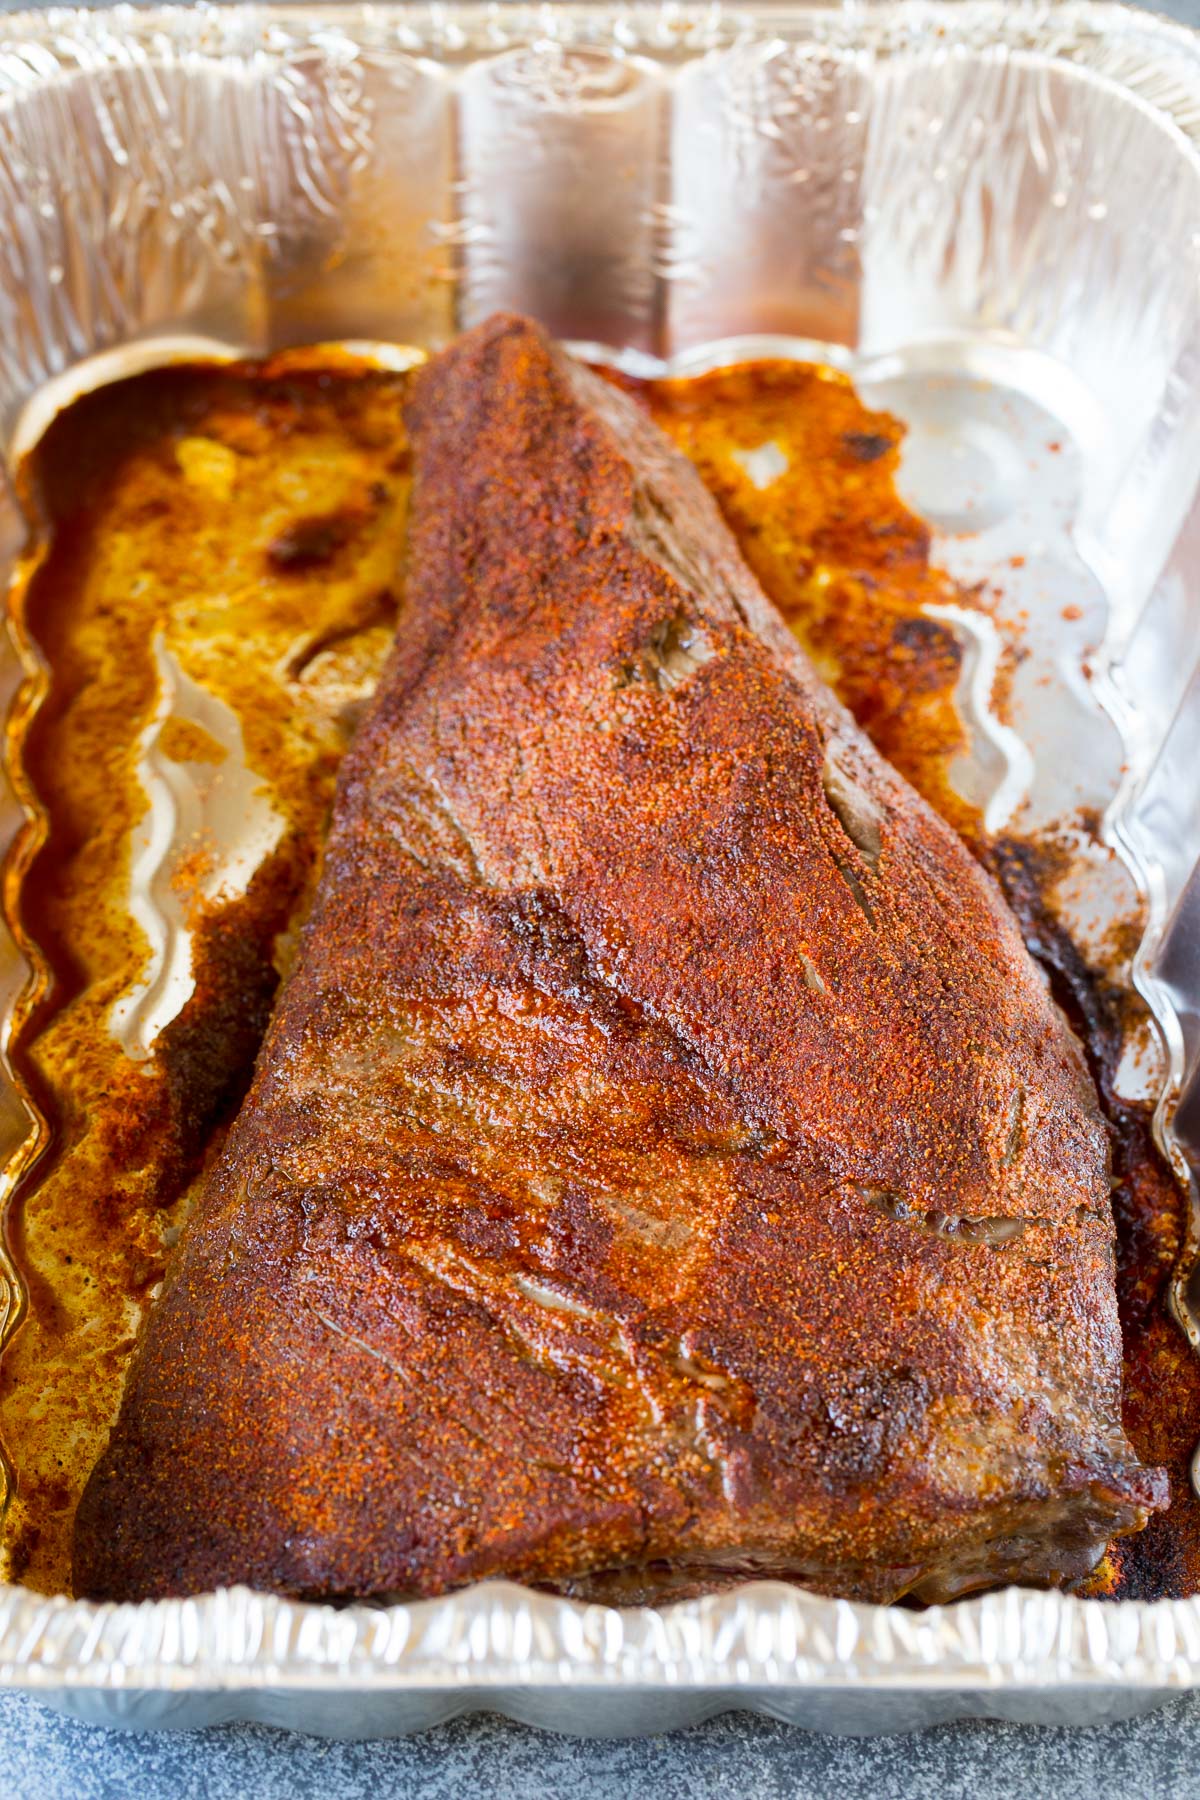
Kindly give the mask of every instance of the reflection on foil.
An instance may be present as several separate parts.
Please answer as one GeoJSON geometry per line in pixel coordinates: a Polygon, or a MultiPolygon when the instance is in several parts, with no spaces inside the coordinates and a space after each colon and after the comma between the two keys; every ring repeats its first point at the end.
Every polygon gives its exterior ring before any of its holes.
{"type": "Polygon", "coordinates": [[[928,606],[928,613],[953,625],[965,644],[957,704],[972,731],[970,754],[956,759],[950,773],[959,792],[981,810],[985,832],[992,837],[1008,827],[1029,794],[1035,775],[1035,760],[1025,740],[997,716],[992,704],[1004,644],[994,623],[986,614],[948,603],[928,606]]]}
{"type": "Polygon", "coordinates": [[[285,822],[262,793],[259,779],[246,767],[241,726],[233,710],[191,680],[158,634],[153,645],[160,686],[158,704],[140,739],[137,770],[149,806],[133,837],[129,909],[151,948],[146,968],[138,983],[114,1003],[110,1016],[113,1033],[132,1060],[146,1060],[160,1032],[178,1015],[194,991],[191,951],[192,910],[201,904],[242,897],[255,873],[279,842],[285,822]]]}
{"type": "Polygon", "coordinates": [[[768,441],[749,450],[733,449],[730,453],[731,457],[745,472],[756,489],[763,491],[770,487],[788,468],[788,457],[776,442],[768,441]]]}

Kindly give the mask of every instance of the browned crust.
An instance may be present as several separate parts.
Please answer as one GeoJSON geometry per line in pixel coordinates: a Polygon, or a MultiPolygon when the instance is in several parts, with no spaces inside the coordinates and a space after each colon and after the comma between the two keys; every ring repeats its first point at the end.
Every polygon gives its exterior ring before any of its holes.
{"type": "Polygon", "coordinates": [[[528,322],[500,317],[468,335],[418,378],[409,414],[418,461],[407,613],[373,710],[345,763],[320,895],[241,1114],[148,1327],[113,1438],[79,1510],[76,1567],[81,1592],[113,1598],[195,1591],[230,1581],[316,1596],[428,1593],[492,1574],[565,1585],[617,1569],[765,1569],[863,1597],[949,1593],[990,1580],[1073,1578],[1165,1496],[1123,1438],[1105,1131],[1081,1059],[994,888],[943,823],[889,770],[817,679],[750,576],[696,477],[625,398],[569,362],[528,322]]]}

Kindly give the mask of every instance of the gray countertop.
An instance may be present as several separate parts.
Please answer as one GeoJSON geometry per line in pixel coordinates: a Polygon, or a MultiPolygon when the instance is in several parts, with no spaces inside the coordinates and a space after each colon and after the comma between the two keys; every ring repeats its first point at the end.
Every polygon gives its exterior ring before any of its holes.
{"type": "MultiPolygon", "coordinates": [[[[20,1694],[0,1692],[0,1774],[8,1793],[29,1800],[132,1800],[145,1796],[306,1800],[349,1800],[388,1793],[419,1794],[451,1800],[488,1791],[494,1798],[652,1792],[661,1800],[722,1793],[743,1800],[786,1795],[796,1800],[868,1791],[877,1800],[950,1800],[959,1795],[986,1800],[1017,1794],[1060,1800],[1192,1796],[1200,1792],[1200,1694],[1174,1703],[1150,1717],[1107,1728],[1070,1730],[984,1723],[944,1726],[912,1736],[859,1739],[827,1737],[737,1713],[669,1736],[620,1742],[580,1742],[539,1732],[486,1715],[462,1719],[419,1736],[369,1744],[331,1743],[258,1726],[232,1725],[190,1734],[125,1734],[70,1722],[20,1694]]],[[[1155,9],[1200,27],[1200,0],[1161,0],[1155,9]]],[[[11,0],[0,0],[0,11],[18,10],[11,0]]]]}
{"type": "Polygon", "coordinates": [[[1183,1700],[1144,1720],[1102,1729],[1046,1729],[994,1724],[944,1726],[915,1736],[862,1739],[826,1737],[739,1713],[668,1736],[618,1742],[574,1741],[486,1717],[464,1719],[415,1737],[365,1744],[330,1743],[261,1727],[229,1726],[193,1734],[125,1735],[64,1721],[20,1696],[0,1696],[0,1766],[8,1793],[24,1800],[136,1800],[198,1796],[206,1800],[309,1800],[358,1800],[393,1794],[441,1800],[507,1800],[511,1796],[654,1795],[655,1800],[682,1800],[721,1794],[732,1800],[837,1800],[842,1795],[869,1794],[872,1800],[1000,1800],[1016,1794],[1031,1800],[1193,1800],[1200,1787],[1200,1698],[1183,1700]]]}

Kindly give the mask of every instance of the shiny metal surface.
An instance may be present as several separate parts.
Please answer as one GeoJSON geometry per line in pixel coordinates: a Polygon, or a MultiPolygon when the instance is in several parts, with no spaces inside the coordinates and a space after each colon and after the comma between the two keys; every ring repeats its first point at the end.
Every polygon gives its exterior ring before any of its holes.
{"type": "MultiPolygon", "coordinates": [[[[1160,1121],[1182,1177],[1199,1122],[1200,909],[1193,872],[1200,852],[1200,654],[1193,622],[1200,597],[1200,39],[1117,6],[907,2],[895,5],[723,7],[284,6],[6,18],[0,40],[0,415],[18,446],[63,378],[93,380],[169,354],[181,335],[250,351],[327,337],[435,344],[500,303],[536,311],[559,333],[649,366],[689,367],[755,348],[836,360],[910,425],[904,485],[939,530],[938,555],[967,579],[1005,568],[1005,605],[1028,615],[1027,656],[1005,727],[989,714],[994,644],[975,626],[963,698],[976,746],[960,777],[995,827],[1064,825],[1082,808],[1102,811],[1112,855],[1080,853],[1071,907],[1077,932],[1101,934],[1142,895],[1149,905],[1137,976],[1161,1027],[1127,1077],[1160,1097],[1160,1121]]],[[[415,1606],[335,1611],[235,1592],[195,1601],[113,1609],[0,1592],[0,1675],[91,1719],[181,1726],[244,1715],[350,1736],[413,1729],[474,1705],[580,1733],[654,1731],[739,1704],[831,1730],[883,1731],[961,1715],[1083,1722],[1141,1711],[1200,1676],[1200,1601],[1118,1606],[1011,1591],[920,1614],[820,1600],[774,1583],[656,1612],[591,1609],[502,1585],[415,1606]]],[[[146,1054],[187,954],[177,923],[154,899],[161,856],[137,891],[161,935],[163,979],[117,1016],[133,1054],[146,1054]]],[[[31,1113],[8,1083],[0,1097],[0,1149],[16,1170],[31,1145],[31,1113]]],[[[0,954],[0,1000],[10,1021],[29,974],[19,945],[0,954]]],[[[163,706],[206,705],[167,669],[163,706]]],[[[25,796],[8,793],[1,828],[14,835],[25,796]]],[[[7,499],[0,529],[9,555],[20,537],[7,499]]],[[[8,656],[0,680],[6,698],[22,677],[8,656]]],[[[39,673],[28,669],[21,705],[36,705],[39,673]]]]}

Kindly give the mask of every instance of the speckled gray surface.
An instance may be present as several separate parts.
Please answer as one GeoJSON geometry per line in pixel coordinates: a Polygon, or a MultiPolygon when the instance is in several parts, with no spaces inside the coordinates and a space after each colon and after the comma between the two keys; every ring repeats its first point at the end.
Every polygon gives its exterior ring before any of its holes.
{"type": "MultiPolygon", "coordinates": [[[[1200,1791],[1200,1693],[1140,1720],[1102,1729],[1037,1728],[985,1723],[942,1727],[913,1736],[866,1739],[830,1738],[737,1713],[666,1737],[607,1743],[572,1741],[485,1716],[463,1719],[416,1737],[369,1744],[336,1744],[256,1726],[227,1726],[193,1734],[134,1735],[69,1722],[20,1694],[0,1692],[0,1779],[19,1800],[177,1800],[276,1800],[360,1800],[393,1793],[451,1800],[486,1792],[494,1799],[653,1792],[656,1800],[679,1800],[721,1794],[740,1800],[820,1800],[865,1790],[876,1800],[994,1799],[1025,1794],[1032,1800],[1193,1800],[1200,1791]]],[[[1155,9],[1200,28],[1200,0],[1160,0],[1155,9]]],[[[20,10],[16,0],[0,0],[0,11],[20,10]]]]}
{"type": "Polygon", "coordinates": [[[189,1736],[123,1736],[58,1720],[33,1703],[11,1695],[0,1702],[0,1770],[10,1793],[28,1800],[135,1800],[197,1796],[207,1800],[309,1800],[358,1800],[393,1794],[452,1800],[483,1794],[495,1800],[511,1797],[653,1794],[656,1800],[682,1800],[721,1794],[732,1800],[827,1800],[861,1791],[876,1800],[994,1800],[1020,1794],[1031,1800],[1193,1800],[1200,1786],[1200,1701],[1184,1701],[1142,1722],[1099,1730],[1047,1730],[999,1725],[945,1727],[907,1738],[847,1739],[820,1736],[739,1714],[670,1736],[617,1743],[581,1742],[550,1736],[492,1718],[462,1720],[416,1737],[375,1744],[332,1744],[256,1727],[226,1727],[189,1736]]]}

